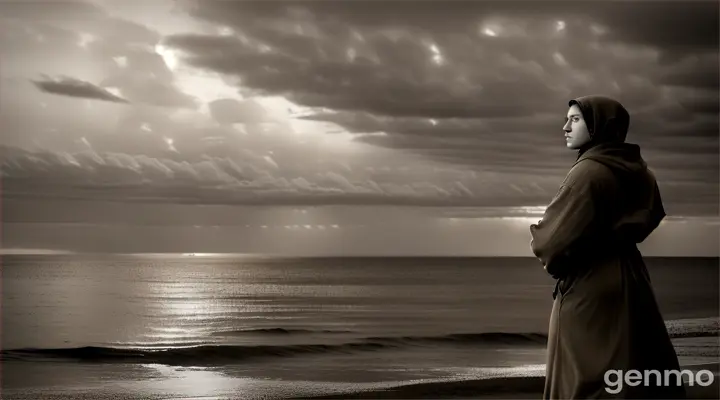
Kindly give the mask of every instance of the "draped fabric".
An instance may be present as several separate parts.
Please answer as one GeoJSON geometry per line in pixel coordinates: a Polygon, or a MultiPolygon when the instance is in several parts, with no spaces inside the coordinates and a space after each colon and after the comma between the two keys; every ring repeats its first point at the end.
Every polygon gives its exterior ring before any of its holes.
{"type": "Polygon", "coordinates": [[[682,383],[667,387],[651,378],[650,385],[623,385],[618,393],[608,391],[604,375],[609,371],[659,371],[663,377],[666,370],[679,371],[678,359],[667,331],[653,291],[649,274],[637,244],[645,240],[658,226],[665,214],[655,176],[648,168],[637,145],[624,142],[627,132],[626,111],[615,101],[594,95],[574,100],[585,114],[592,115],[592,144],[583,149],[539,222],[530,226],[532,238],[531,248],[546,270],[557,281],[550,318],[546,378],[543,399],[634,398],[652,398],[673,399],[686,397],[682,383]]]}

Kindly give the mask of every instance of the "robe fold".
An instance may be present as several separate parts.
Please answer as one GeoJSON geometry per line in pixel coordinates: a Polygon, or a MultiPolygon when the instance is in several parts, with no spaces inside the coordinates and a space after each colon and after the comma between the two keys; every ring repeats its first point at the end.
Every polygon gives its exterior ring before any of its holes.
{"type": "Polygon", "coordinates": [[[666,328],[651,285],[651,280],[637,245],[646,239],[666,216],[655,177],[643,160],[637,145],[619,142],[597,144],[580,155],[547,208],[542,220],[530,227],[532,237],[531,248],[551,276],[557,280],[549,326],[544,399],[635,398],[677,399],[685,397],[684,387],[672,376],[670,387],[653,378],[637,386],[631,386],[623,382],[618,393],[609,391],[605,376],[608,371],[659,371],[663,378],[665,370],[680,371],[678,359],[666,328]]]}

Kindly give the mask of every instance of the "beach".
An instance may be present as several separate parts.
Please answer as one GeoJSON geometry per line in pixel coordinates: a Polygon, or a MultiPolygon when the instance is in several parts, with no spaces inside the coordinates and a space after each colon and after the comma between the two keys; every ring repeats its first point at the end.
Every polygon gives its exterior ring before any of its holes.
{"type": "MultiPolygon", "coordinates": [[[[538,398],[542,391],[547,324],[552,298],[552,282],[531,258],[295,258],[222,256],[192,257],[177,255],[58,255],[3,257],[2,399],[170,399],[411,398],[538,398]]],[[[683,368],[718,372],[719,342],[717,259],[651,259],[647,261],[661,307],[683,368]]],[[[717,398],[717,380],[710,387],[688,387],[693,398],[717,398]]]]}

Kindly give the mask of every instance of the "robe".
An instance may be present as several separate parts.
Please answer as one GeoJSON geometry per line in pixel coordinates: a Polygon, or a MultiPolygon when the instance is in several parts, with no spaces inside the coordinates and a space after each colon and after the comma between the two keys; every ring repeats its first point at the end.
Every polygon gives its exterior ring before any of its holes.
{"type": "Polygon", "coordinates": [[[665,215],[656,179],[640,156],[638,145],[624,143],[605,143],[590,149],[580,156],[567,175],[540,221],[530,227],[532,237],[531,248],[551,276],[557,280],[549,325],[544,399],[635,398],[655,398],[672,399],[685,397],[684,386],[671,374],[671,387],[659,385],[653,374],[648,385],[631,386],[622,381],[621,387],[609,387],[605,378],[607,371],[659,371],[664,379],[665,370],[679,371],[679,362],[654,295],[648,270],[637,247],[659,224],[665,215]]]}

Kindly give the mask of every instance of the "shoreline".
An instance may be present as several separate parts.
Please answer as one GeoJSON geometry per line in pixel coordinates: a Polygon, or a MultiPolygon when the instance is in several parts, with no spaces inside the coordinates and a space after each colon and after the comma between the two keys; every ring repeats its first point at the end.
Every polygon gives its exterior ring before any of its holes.
{"type": "MultiPolygon", "coordinates": [[[[545,380],[544,363],[502,367],[453,368],[449,374],[442,377],[374,382],[346,385],[328,376],[326,381],[291,379],[287,381],[229,374],[209,368],[194,369],[186,365],[155,364],[151,358],[135,363],[124,363],[110,356],[107,363],[98,362],[97,349],[88,353],[87,348],[70,348],[70,355],[62,353],[54,361],[66,360],[79,369],[69,372],[57,362],[49,362],[41,357],[21,360],[0,359],[0,366],[4,362],[13,362],[34,370],[34,378],[9,390],[4,386],[1,398],[23,400],[37,399],[74,400],[91,398],[101,400],[118,400],[127,398],[166,399],[172,398],[237,399],[260,400],[269,398],[292,399],[537,399],[542,397],[545,380]],[[61,368],[65,377],[55,382],[31,381],[41,376],[57,376],[54,368],[61,368]],[[189,381],[213,382],[200,390],[186,386],[189,381]],[[105,364],[110,369],[97,376],[88,367],[105,364]],[[109,374],[119,377],[110,383],[104,378],[109,374]],[[91,385],[77,384],[80,376],[91,385]]],[[[686,385],[687,399],[720,399],[720,320],[716,317],[668,319],[665,322],[679,356],[681,369],[695,371],[710,370],[714,377],[712,384],[706,387],[686,385]]],[[[443,343],[475,346],[477,340],[457,340],[458,336],[449,335],[450,340],[443,343]]],[[[16,379],[24,380],[21,370],[14,375],[16,379]]],[[[222,367],[224,362],[206,366],[222,367]]],[[[106,357],[108,349],[99,349],[106,357]]],[[[181,350],[181,360],[188,356],[181,350]]],[[[205,351],[190,358],[204,356],[205,351]]],[[[209,355],[217,353],[215,348],[209,355]]],[[[236,355],[241,356],[245,348],[236,355]]]]}

